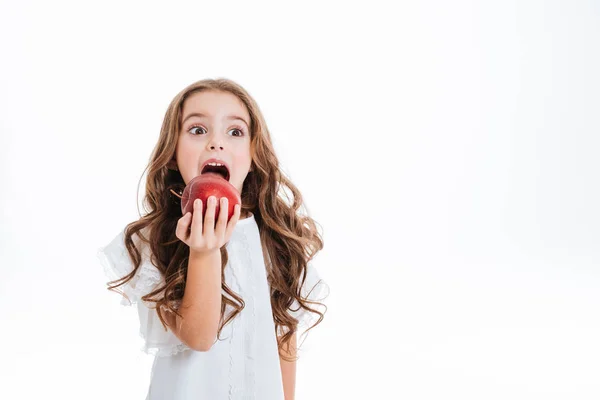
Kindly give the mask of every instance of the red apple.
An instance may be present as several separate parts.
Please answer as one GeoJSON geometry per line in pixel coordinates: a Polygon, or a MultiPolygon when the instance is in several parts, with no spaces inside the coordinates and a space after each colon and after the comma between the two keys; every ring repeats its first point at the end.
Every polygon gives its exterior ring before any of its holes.
{"type": "Polygon", "coordinates": [[[181,202],[182,216],[189,212],[193,213],[193,204],[196,199],[201,199],[203,205],[202,210],[203,220],[205,216],[208,204],[208,198],[214,195],[217,201],[215,212],[215,223],[218,219],[220,210],[220,197],[228,197],[228,214],[227,221],[229,221],[234,213],[234,208],[236,204],[241,204],[241,198],[237,189],[230,183],[220,175],[215,173],[206,173],[197,176],[189,181],[184,190],[181,197],[181,202]]]}

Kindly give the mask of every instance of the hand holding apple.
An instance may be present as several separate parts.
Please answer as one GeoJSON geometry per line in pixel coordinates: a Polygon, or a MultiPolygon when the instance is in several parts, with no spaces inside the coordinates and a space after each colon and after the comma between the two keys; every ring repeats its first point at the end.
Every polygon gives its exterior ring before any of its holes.
{"type": "MultiPolygon", "coordinates": [[[[175,235],[182,241],[190,247],[190,257],[204,257],[211,254],[218,254],[219,249],[229,241],[240,215],[241,204],[234,205],[234,213],[231,219],[227,222],[227,206],[228,200],[226,196],[220,199],[222,206],[215,226],[212,216],[203,220],[202,215],[202,201],[198,198],[192,203],[196,213],[187,212],[182,218],[178,220],[175,235]]],[[[215,196],[210,196],[207,209],[207,215],[214,215],[217,202],[215,196]]]]}
{"type": "Polygon", "coordinates": [[[189,181],[181,197],[172,191],[176,196],[180,197],[183,217],[178,220],[176,231],[176,236],[190,247],[191,252],[203,254],[219,248],[229,241],[234,227],[239,219],[241,210],[241,198],[237,189],[226,180],[217,174],[207,173],[196,177],[189,181]],[[201,211],[194,215],[195,211],[201,211]]]}

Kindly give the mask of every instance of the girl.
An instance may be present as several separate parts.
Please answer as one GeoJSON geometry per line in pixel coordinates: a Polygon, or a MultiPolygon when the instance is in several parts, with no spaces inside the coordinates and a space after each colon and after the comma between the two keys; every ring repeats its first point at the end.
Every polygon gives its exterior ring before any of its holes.
{"type": "Polygon", "coordinates": [[[318,311],[330,289],[311,264],[311,260],[324,244],[313,219],[297,212],[302,203],[301,194],[280,169],[267,126],[256,102],[242,87],[228,79],[207,79],[192,84],[177,94],[168,107],[157,143],[152,154],[146,184],[145,208],[150,210],[138,220],[130,223],[107,245],[98,250],[98,256],[109,278],[108,289],[123,294],[122,305],[137,304],[144,352],[155,355],[147,400],[164,399],[232,399],[289,400],[294,398],[297,348],[297,340],[322,321],[325,312],[318,311]],[[180,199],[183,189],[192,178],[206,172],[209,161],[221,164],[207,173],[220,173],[240,192],[242,204],[235,207],[234,215],[227,222],[227,198],[209,199],[207,206],[197,199],[193,212],[182,216],[180,199]],[[285,202],[279,193],[287,188],[294,200],[285,202]],[[220,213],[216,215],[216,201],[220,201],[220,213]]]}

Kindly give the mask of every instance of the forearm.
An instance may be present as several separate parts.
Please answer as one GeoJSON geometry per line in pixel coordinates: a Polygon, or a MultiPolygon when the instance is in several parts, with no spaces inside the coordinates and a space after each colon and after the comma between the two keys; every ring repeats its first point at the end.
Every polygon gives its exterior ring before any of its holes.
{"type": "MultiPolygon", "coordinates": [[[[280,364],[282,376],[285,400],[294,400],[295,398],[296,367],[296,361],[287,361],[280,357],[280,364]]],[[[297,347],[296,334],[294,333],[291,339],[289,349],[284,345],[282,352],[288,357],[296,358],[296,349],[297,347]]]]}
{"type": "Polygon", "coordinates": [[[200,351],[208,351],[213,344],[217,334],[221,311],[221,257],[220,248],[208,253],[196,253],[192,251],[189,258],[186,283],[184,294],[179,311],[183,318],[176,316],[175,324],[177,336],[189,346],[200,351]]]}

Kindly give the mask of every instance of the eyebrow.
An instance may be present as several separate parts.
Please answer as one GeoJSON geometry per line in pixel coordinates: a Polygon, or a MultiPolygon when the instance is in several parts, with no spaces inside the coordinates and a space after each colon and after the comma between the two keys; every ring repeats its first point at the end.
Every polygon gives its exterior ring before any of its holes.
{"type": "MultiPolygon", "coordinates": [[[[182,125],[188,119],[192,117],[208,117],[208,115],[202,113],[196,112],[188,114],[182,121],[182,125]]],[[[245,123],[248,128],[249,124],[242,118],[236,115],[230,115],[225,117],[225,119],[232,120],[237,120],[241,121],[245,123]]]]}

